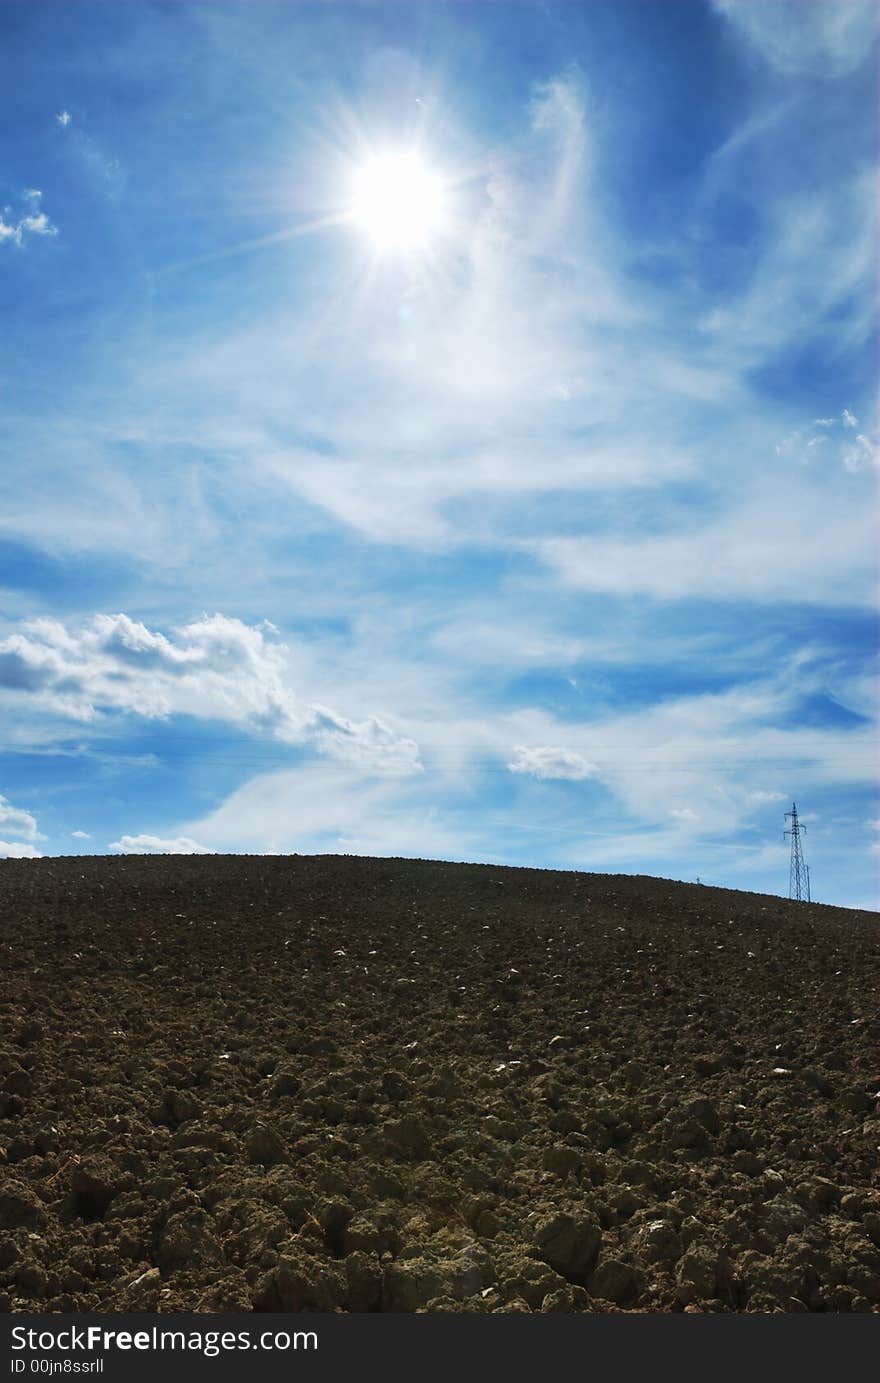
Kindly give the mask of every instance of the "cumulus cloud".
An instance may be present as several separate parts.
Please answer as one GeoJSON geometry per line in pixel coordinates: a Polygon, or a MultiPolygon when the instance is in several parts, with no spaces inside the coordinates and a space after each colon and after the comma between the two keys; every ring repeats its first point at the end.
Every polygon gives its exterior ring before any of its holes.
{"type": "Polygon", "coordinates": [[[123,854],[148,854],[152,853],[169,854],[214,854],[213,850],[185,836],[167,839],[148,834],[124,835],[117,841],[110,843],[109,848],[123,854]]]}
{"type": "Polygon", "coordinates": [[[56,114],[56,121],[65,129],[71,122],[72,118],[70,112],[65,109],[56,114]]]}
{"type": "Polygon", "coordinates": [[[372,717],[360,722],[351,721],[324,707],[314,706],[306,723],[306,728],[317,747],[335,757],[366,766],[380,765],[391,772],[409,773],[421,771],[418,744],[413,740],[399,736],[379,718],[372,717]]]}
{"type": "Polygon", "coordinates": [[[0,217],[0,244],[7,243],[21,247],[29,236],[55,236],[59,231],[41,207],[42,192],[36,189],[27,189],[23,195],[25,207],[16,214],[10,206],[4,207],[0,217]]]}
{"type": "Polygon", "coordinates": [[[36,818],[30,813],[14,806],[0,794],[0,834],[17,838],[12,840],[0,839],[0,858],[40,858],[41,854],[34,842],[45,838],[38,832],[36,818]]]}
{"type": "Polygon", "coordinates": [[[41,854],[33,845],[19,842],[7,842],[0,839],[0,858],[24,859],[29,858],[42,858],[41,854]]]}
{"type": "Polygon", "coordinates": [[[292,651],[277,639],[274,625],[250,625],[218,613],[179,627],[169,637],[121,613],[95,616],[86,627],[71,631],[59,620],[43,618],[28,623],[0,643],[0,687],[35,697],[41,708],[85,722],[95,722],[113,712],[131,712],[151,719],[183,714],[241,724],[255,732],[266,732],[285,742],[309,744],[319,752],[354,761],[377,771],[410,772],[419,769],[418,744],[399,735],[377,715],[355,722],[324,705],[301,705],[290,685],[292,651]]]}
{"type": "Polygon", "coordinates": [[[123,709],[151,718],[181,712],[239,720],[251,719],[278,724],[285,716],[287,698],[283,680],[283,651],[265,642],[262,631],[221,615],[209,616],[177,630],[175,638],[167,638],[123,614],[96,615],[86,627],[71,632],[58,619],[42,618],[24,624],[21,631],[0,641],[0,685],[38,695],[56,711],[83,721],[93,720],[103,712],[123,709]]]}
{"type": "Polygon", "coordinates": [[[36,820],[30,813],[12,806],[6,798],[0,795],[0,832],[20,837],[27,840],[34,840],[38,838],[37,825],[36,820]]]}
{"type": "Polygon", "coordinates": [[[90,834],[84,831],[80,830],[76,830],[71,833],[73,838],[87,840],[91,838],[90,834]]]}
{"type": "Polygon", "coordinates": [[[592,777],[596,772],[596,766],[577,753],[558,747],[532,747],[516,746],[514,759],[506,765],[511,773],[528,775],[541,780],[566,780],[577,781],[592,777]]]}

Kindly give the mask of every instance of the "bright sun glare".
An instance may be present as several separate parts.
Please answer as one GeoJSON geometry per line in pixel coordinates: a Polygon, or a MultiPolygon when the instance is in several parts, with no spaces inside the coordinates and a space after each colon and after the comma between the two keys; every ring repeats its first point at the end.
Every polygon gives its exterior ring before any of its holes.
{"type": "Polygon", "coordinates": [[[352,217],[379,249],[413,249],[423,247],[442,226],[444,219],[443,181],[428,168],[416,153],[402,152],[374,156],[361,167],[355,178],[352,217]]]}

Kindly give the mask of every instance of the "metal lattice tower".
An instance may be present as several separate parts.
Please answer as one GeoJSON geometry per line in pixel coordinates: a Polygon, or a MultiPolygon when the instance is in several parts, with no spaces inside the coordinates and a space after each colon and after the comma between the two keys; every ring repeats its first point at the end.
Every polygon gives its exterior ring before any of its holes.
{"type": "Polygon", "coordinates": [[[800,837],[807,829],[799,823],[796,805],[793,801],[791,812],[784,813],[786,819],[791,818],[792,826],[784,832],[785,836],[791,835],[791,852],[789,898],[811,902],[809,869],[804,860],[800,837]]]}

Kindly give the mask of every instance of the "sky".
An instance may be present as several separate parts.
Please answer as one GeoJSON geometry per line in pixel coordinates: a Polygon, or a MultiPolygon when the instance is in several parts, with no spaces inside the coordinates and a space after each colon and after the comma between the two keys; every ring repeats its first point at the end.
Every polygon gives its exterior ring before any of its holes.
{"type": "Polygon", "coordinates": [[[588,0],[584,3],[53,3],[0,3],[0,281],[3,345],[0,361],[0,856],[244,851],[408,856],[656,876],[788,896],[787,812],[798,802],[814,900],[877,909],[880,831],[877,791],[877,7],[854,0],[588,0]]]}

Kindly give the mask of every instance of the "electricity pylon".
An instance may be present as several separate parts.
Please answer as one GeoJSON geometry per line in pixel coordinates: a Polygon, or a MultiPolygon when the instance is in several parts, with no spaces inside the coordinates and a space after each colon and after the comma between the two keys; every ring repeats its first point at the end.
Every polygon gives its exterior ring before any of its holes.
{"type": "Polygon", "coordinates": [[[791,852],[789,898],[797,900],[811,901],[809,869],[805,862],[801,845],[800,836],[807,829],[799,823],[796,805],[793,801],[791,812],[785,812],[785,818],[791,818],[792,826],[784,832],[784,836],[791,835],[791,852]]]}

